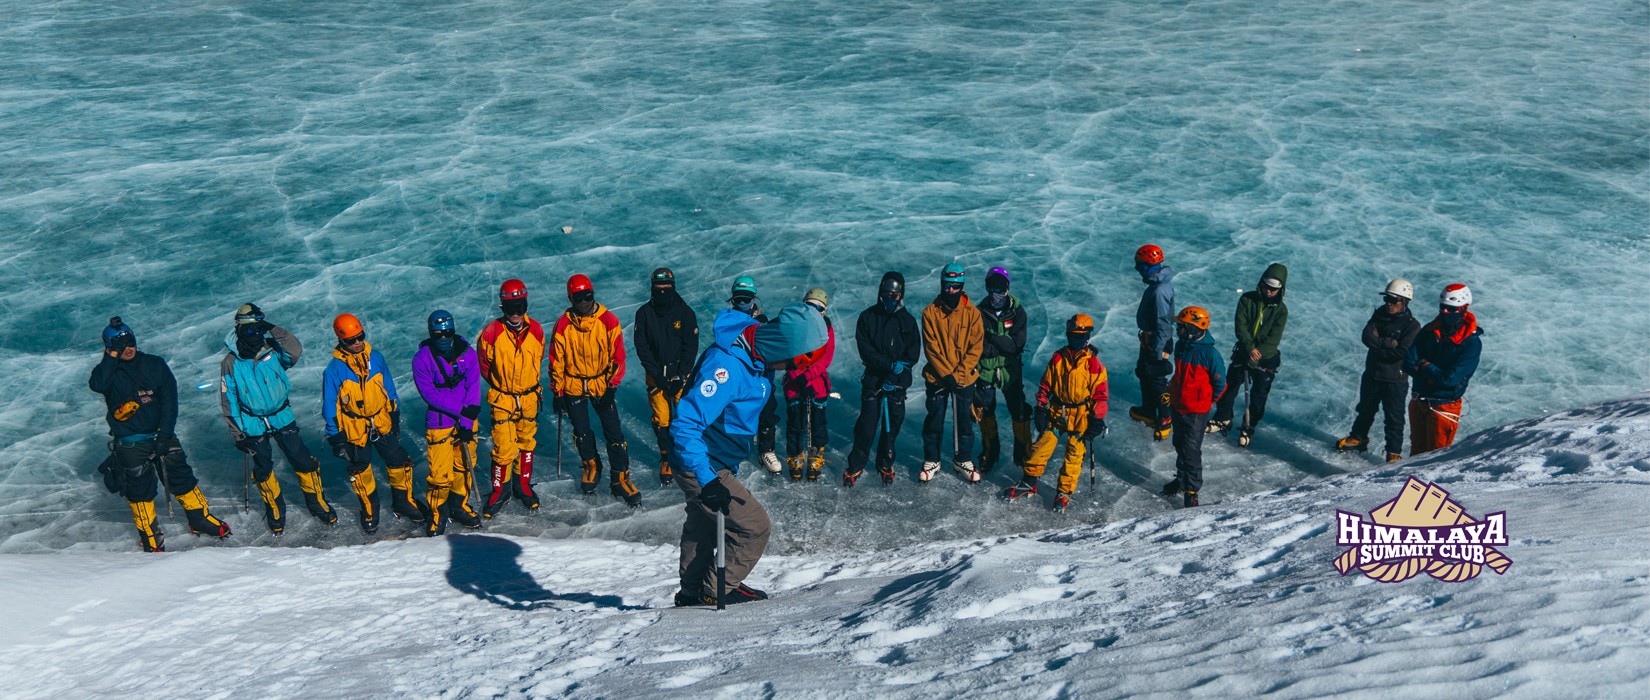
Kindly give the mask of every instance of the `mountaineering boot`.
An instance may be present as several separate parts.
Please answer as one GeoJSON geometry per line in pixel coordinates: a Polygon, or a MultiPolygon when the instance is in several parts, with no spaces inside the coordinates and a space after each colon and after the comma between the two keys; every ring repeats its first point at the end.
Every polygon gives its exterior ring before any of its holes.
{"type": "Polygon", "coordinates": [[[540,506],[540,502],[532,487],[531,481],[533,472],[535,455],[529,451],[521,451],[518,457],[518,475],[514,485],[516,498],[529,510],[537,510],[540,506]]]}
{"type": "Polygon", "coordinates": [[[804,475],[806,458],[802,455],[787,457],[790,478],[794,480],[801,480],[804,475]]]}
{"type": "Polygon", "coordinates": [[[493,462],[491,466],[491,492],[482,514],[485,518],[494,518],[511,498],[513,488],[508,488],[506,482],[510,476],[511,469],[508,463],[493,462]]]}
{"type": "Polygon", "coordinates": [[[936,461],[925,461],[920,470],[918,476],[919,482],[923,483],[927,483],[931,481],[941,468],[940,463],[936,461]]]}
{"type": "Polygon", "coordinates": [[[809,458],[806,476],[807,480],[812,481],[817,481],[822,473],[826,462],[824,447],[814,447],[809,458]]]}
{"type": "Polygon", "coordinates": [[[307,509],[315,518],[327,525],[334,525],[337,521],[337,514],[326,502],[322,494],[322,485],[319,470],[296,472],[307,509]]]}
{"type": "Polygon", "coordinates": [[[1195,507],[1199,505],[1197,492],[1193,491],[1183,492],[1183,503],[1184,507],[1195,507]]]}
{"type": "Polygon", "coordinates": [[[1170,438],[1172,433],[1172,426],[1170,422],[1165,420],[1155,429],[1153,435],[1154,441],[1160,442],[1170,438]]]}
{"type": "Polygon", "coordinates": [[[263,501],[266,523],[270,533],[279,535],[284,531],[285,515],[284,499],[281,493],[279,484],[272,472],[265,480],[256,484],[263,501]]]}
{"type": "Polygon", "coordinates": [[[628,507],[635,508],[641,506],[641,497],[639,491],[630,478],[629,469],[623,470],[613,470],[610,475],[610,493],[616,498],[622,498],[628,507]]]}
{"type": "Polygon", "coordinates": [[[659,465],[659,477],[661,486],[669,486],[673,480],[673,475],[671,466],[664,452],[662,450],[659,465]]]}
{"type": "Polygon", "coordinates": [[[145,552],[164,552],[164,538],[157,520],[155,506],[153,501],[129,502],[129,506],[139,537],[140,544],[145,552]]]}
{"type": "Polygon", "coordinates": [[[981,448],[975,462],[982,473],[987,473],[994,467],[1000,455],[1000,444],[996,419],[994,412],[979,417],[978,425],[981,448]]]}
{"type": "Polygon", "coordinates": [[[1205,432],[1210,434],[1217,433],[1225,433],[1229,431],[1231,427],[1231,420],[1210,420],[1206,428],[1205,432]]]}
{"type": "Polygon", "coordinates": [[[602,465],[598,459],[593,458],[584,461],[582,469],[580,486],[582,494],[587,496],[595,494],[602,465]]]}
{"type": "Polygon", "coordinates": [[[772,474],[779,474],[783,470],[783,466],[776,453],[769,451],[760,452],[759,461],[766,470],[772,474]]]}
{"type": "Polygon", "coordinates": [[[1053,511],[1064,513],[1070,504],[1070,494],[1064,493],[1057,493],[1053,503],[1053,511]]]}
{"type": "Polygon", "coordinates": [[[1033,441],[1031,437],[1031,423],[1027,420],[1017,420],[1012,422],[1012,430],[1014,438],[1014,459],[1016,465],[1022,465],[1029,457],[1028,452],[1033,441]]]}
{"type": "Polygon", "coordinates": [[[975,467],[972,461],[965,460],[958,462],[954,462],[953,467],[956,472],[968,483],[978,483],[981,479],[981,474],[975,467]]]}
{"type": "Polygon", "coordinates": [[[393,517],[406,519],[414,523],[425,523],[427,515],[417,502],[412,499],[413,466],[409,463],[400,467],[386,469],[390,485],[392,512],[393,517]]]}
{"type": "Polygon", "coordinates": [[[1249,447],[1252,441],[1253,430],[1245,428],[1247,429],[1240,429],[1238,440],[1238,447],[1249,447]]]}
{"type": "Polygon", "coordinates": [[[1393,452],[1389,452],[1385,454],[1385,462],[1389,463],[1398,461],[1402,459],[1402,454],[1393,452]]]}
{"type": "Polygon", "coordinates": [[[1155,414],[1151,409],[1141,406],[1130,407],[1128,412],[1129,418],[1150,427],[1154,427],[1158,424],[1158,420],[1155,414]]]}
{"type": "Polygon", "coordinates": [[[1008,487],[1003,493],[1004,497],[1011,502],[1023,497],[1030,496],[1036,494],[1038,489],[1038,481],[1036,477],[1023,477],[1019,482],[1008,487]]]}
{"type": "MultiPolygon", "coordinates": [[[[763,591],[751,588],[742,583],[725,591],[724,598],[724,604],[729,605],[766,600],[770,597],[763,591]]],[[[715,605],[715,599],[711,596],[711,604],[715,605]]]]}
{"type": "Polygon", "coordinates": [[[444,487],[426,485],[426,504],[425,509],[428,514],[425,530],[425,534],[432,537],[444,534],[448,518],[445,502],[449,496],[449,490],[444,487]]]}
{"type": "Polygon", "coordinates": [[[378,499],[374,474],[370,466],[360,472],[349,477],[352,491],[357,495],[360,507],[359,523],[363,531],[367,534],[374,534],[378,528],[378,499]]]}
{"type": "Polygon", "coordinates": [[[227,525],[210,514],[207,502],[203,495],[197,487],[184,494],[177,497],[178,502],[183,506],[191,532],[195,534],[212,536],[220,539],[227,538],[232,532],[227,525]]]}
{"type": "Polygon", "coordinates": [[[862,474],[864,470],[852,470],[848,471],[845,471],[843,477],[843,486],[847,488],[852,488],[855,484],[857,480],[862,474]]]}
{"type": "Polygon", "coordinates": [[[1336,449],[1340,451],[1353,451],[1364,452],[1368,450],[1367,440],[1364,438],[1349,436],[1341,439],[1335,445],[1336,449]]]}
{"type": "Polygon", "coordinates": [[[1165,497],[1172,497],[1181,492],[1181,481],[1177,478],[1164,484],[1161,490],[1161,494],[1165,497]]]}
{"type": "Polygon", "coordinates": [[[884,468],[879,467],[879,474],[884,486],[890,486],[894,483],[896,474],[892,467],[884,468]]]}
{"type": "Polygon", "coordinates": [[[675,593],[673,603],[674,607],[712,606],[716,605],[716,599],[712,596],[707,596],[702,593],[680,590],[675,593]]]}
{"type": "Polygon", "coordinates": [[[448,492],[445,502],[446,516],[466,528],[474,529],[480,527],[479,515],[471,509],[468,500],[472,476],[468,469],[461,468],[455,469],[452,482],[448,488],[448,492]]]}

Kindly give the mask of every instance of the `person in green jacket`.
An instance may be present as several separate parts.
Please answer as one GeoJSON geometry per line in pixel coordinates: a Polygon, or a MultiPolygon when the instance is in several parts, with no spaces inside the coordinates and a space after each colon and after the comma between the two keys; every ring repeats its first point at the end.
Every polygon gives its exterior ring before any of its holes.
{"type": "MultiPolygon", "coordinates": [[[[1237,339],[1231,358],[1228,387],[1246,386],[1246,409],[1239,433],[1239,446],[1249,446],[1255,428],[1264,415],[1267,400],[1281,362],[1279,347],[1288,319],[1288,307],[1284,300],[1288,269],[1281,263],[1273,263],[1266,268],[1256,289],[1241,295],[1235,314],[1234,328],[1237,339]]],[[[1240,392],[1229,389],[1217,403],[1214,416],[1207,427],[1208,432],[1228,433],[1232,425],[1235,399],[1240,392]]]]}

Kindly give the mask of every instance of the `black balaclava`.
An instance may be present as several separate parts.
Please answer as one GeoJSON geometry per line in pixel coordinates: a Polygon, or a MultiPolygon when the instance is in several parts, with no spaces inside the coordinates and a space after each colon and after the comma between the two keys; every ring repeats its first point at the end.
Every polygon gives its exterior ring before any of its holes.
{"type": "Polygon", "coordinates": [[[237,355],[243,359],[253,359],[266,344],[265,335],[271,326],[265,322],[260,321],[254,323],[237,326],[236,333],[236,345],[237,355]]]}
{"type": "Polygon", "coordinates": [[[886,313],[892,313],[900,309],[903,305],[903,298],[905,291],[905,280],[901,272],[889,271],[884,274],[879,285],[879,302],[886,313]]]}

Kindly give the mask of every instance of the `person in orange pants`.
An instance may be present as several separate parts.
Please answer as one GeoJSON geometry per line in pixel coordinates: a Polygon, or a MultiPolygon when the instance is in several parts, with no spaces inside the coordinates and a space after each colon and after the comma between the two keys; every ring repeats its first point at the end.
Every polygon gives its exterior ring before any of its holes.
{"type": "Polygon", "coordinates": [[[476,345],[479,368],[488,385],[486,400],[492,421],[491,494],[483,510],[483,517],[494,518],[514,494],[530,511],[539,508],[539,500],[531,486],[538,415],[542,400],[542,385],[546,346],[543,327],[528,315],[528,290],[522,281],[510,278],[501,285],[499,297],[501,316],[488,323],[478,335],[476,345]]]}
{"type": "Polygon", "coordinates": [[[1056,510],[1064,510],[1076,489],[1089,442],[1105,433],[1109,394],[1107,370],[1100,361],[1096,350],[1089,343],[1094,327],[1092,318],[1085,314],[1075,314],[1066,324],[1067,345],[1055,352],[1048,362],[1037,396],[1037,405],[1033,415],[1039,435],[1031,447],[1020,482],[1008,488],[1005,495],[1011,500],[1037,493],[1038,483],[1063,434],[1066,448],[1054,504],[1056,510]]]}
{"type": "Polygon", "coordinates": [[[1411,457],[1452,445],[1459,427],[1464,394],[1479,362],[1481,351],[1481,330],[1474,315],[1468,310],[1473,298],[1466,284],[1448,285],[1440,295],[1439,316],[1422,328],[1405,357],[1404,368],[1413,378],[1409,414],[1411,426],[1411,457]]]}
{"type": "Polygon", "coordinates": [[[552,334],[550,360],[552,384],[559,407],[568,417],[582,465],[581,490],[586,496],[596,492],[601,466],[590,418],[593,412],[600,424],[610,464],[610,493],[633,508],[641,505],[641,496],[630,477],[628,450],[616,406],[616,393],[627,367],[621,325],[617,317],[596,301],[593,284],[587,276],[575,273],[566,285],[571,307],[556,320],[552,334]]]}

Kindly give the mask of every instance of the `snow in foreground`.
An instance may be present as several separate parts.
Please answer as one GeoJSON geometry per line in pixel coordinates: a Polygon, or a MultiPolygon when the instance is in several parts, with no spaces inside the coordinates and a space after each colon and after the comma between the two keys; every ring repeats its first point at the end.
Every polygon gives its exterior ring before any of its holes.
{"type": "Polygon", "coordinates": [[[866,554],[770,557],[752,579],[776,599],[728,610],[665,609],[674,590],[675,548],[622,542],[460,535],[330,549],[202,548],[175,554],[71,553],[0,555],[0,599],[7,601],[0,667],[7,696],[551,696],[927,696],[1106,697],[1142,694],[1240,696],[1274,692],[1286,697],[1355,692],[1423,696],[1623,697],[1643,693],[1650,670],[1650,563],[1643,514],[1650,503],[1650,394],[1479,433],[1443,453],[1190,510],[1028,535],[923,545],[866,554]],[[1474,515],[1507,511],[1511,570],[1453,585],[1420,578],[1392,586],[1334,573],[1334,509],[1366,511],[1393,497],[1408,475],[1441,484],[1474,515]]]}

